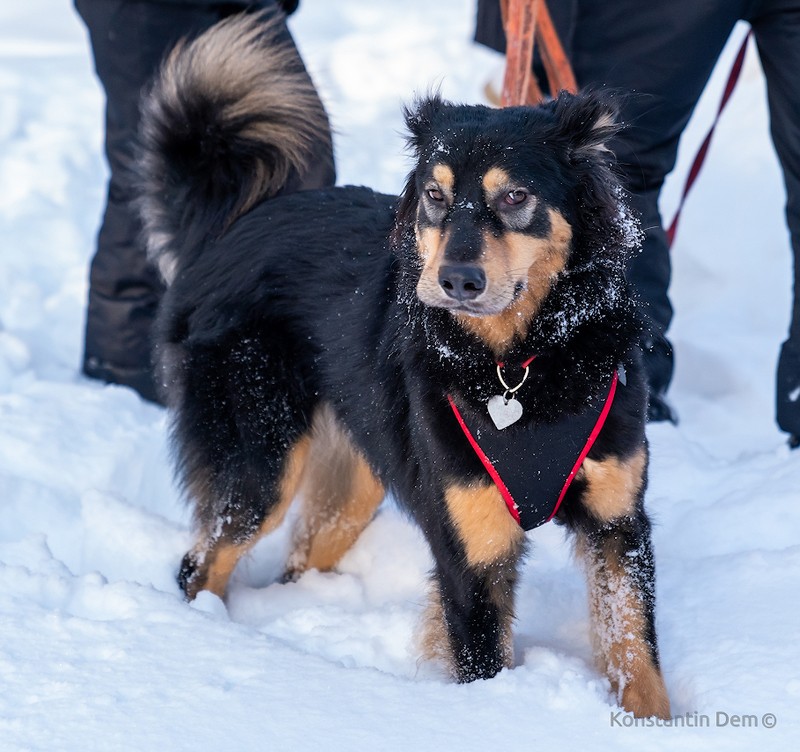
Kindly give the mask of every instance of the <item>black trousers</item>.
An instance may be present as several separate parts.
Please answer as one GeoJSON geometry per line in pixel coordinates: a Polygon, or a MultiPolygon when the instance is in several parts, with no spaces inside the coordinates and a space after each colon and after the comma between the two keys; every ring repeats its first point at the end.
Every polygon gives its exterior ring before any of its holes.
{"type": "MultiPolygon", "coordinates": [[[[106,205],[91,266],[86,325],[83,370],[88,376],[131,386],[147,399],[157,400],[151,365],[151,329],[163,287],[157,273],[147,260],[138,217],[131,205],[133,194],[131,169],[139,123],[139,100],[142,89],[150,80],[167,51],[182,37],[198,34],[226,16],[250,8],[256,9],[276,4],[269,0],[243,0],[223,2],[182,1],[156,2],[141,0],[75,0],[75,5],[89,30],[96,71],[106,95],[105,150],[110,172],[106,205]]],[[[335,183],[333,154],[321,154],[313,175],[303,176],[301,187],[319,187],[335,183]]]]}
{"type": "MultiPolygon", "coordinates": [[[[800,0],[671,0],[667,2],[643,2],[635,0],[550,0],[555,21],[563,38],[580,85],[601,84],[635,93],[622,104],[622,117],[628,126],[613,146],[646,232],[643,251],[632,261],[628,276],[643,302],[643,312],[650,326],[645,345],[647,366],[652,390],[665,391],[673,371],[673,352],[665,336],[673,314],[668,295],[671,270],[669,251],[657,200],[666,176],[674,168],[679,139],[735,23],[741,19],[752,25],[767,83],[772,139],[782,167],[787,195],[786,213],[794,259],[794,301],[788,337],[781,348],[777,372],[777,419],[781,429],[800,436],[800,219],[800,0]],[[566,21],[554,9],[562,4],[573,9],[566,21]]],[[[494,41],[478,35],[479,40],[501,50],[505,43],[495,24],[494,41]]],[[[480,0],[479,6],[497,6],[497,0],[480,0]]]]}

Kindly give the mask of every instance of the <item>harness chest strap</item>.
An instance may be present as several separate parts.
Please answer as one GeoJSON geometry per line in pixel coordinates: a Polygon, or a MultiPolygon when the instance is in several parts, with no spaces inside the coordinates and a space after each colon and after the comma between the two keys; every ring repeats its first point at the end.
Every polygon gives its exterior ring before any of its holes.
{"type": "Polygon", "coordinates": [[[527,426],[515,426],[500,431],[486,426],[471,431],[451,394],[447,396],[448,402],[464,435],[498,489],[512,516],[527,531],[552,519],[557,512],[574,478],[599,435],[613,403],[619,378],[616,370],[612,375],[607,392],[599,394],[584,411],[577,415],[566,416],[551,424],[534,424],[527,426]]]}

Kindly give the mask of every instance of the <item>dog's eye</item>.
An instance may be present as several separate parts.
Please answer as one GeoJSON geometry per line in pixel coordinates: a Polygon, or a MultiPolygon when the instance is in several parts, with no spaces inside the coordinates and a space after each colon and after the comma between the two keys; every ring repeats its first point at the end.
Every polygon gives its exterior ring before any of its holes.
{"type": "Polygon", "coordinates": [[[515,206],[523,203],[527,199],[528,195],[526,191],[519,189],[508,192],[503,198],[504,203],[508,205],[515,206]]]}
{"type": "Polygon", "coordinates": [[[444,200],[444,195],[440,190],[435,188],[427,189],[427,194],[430,199],[435,202],[440,202],[444,200]]]}

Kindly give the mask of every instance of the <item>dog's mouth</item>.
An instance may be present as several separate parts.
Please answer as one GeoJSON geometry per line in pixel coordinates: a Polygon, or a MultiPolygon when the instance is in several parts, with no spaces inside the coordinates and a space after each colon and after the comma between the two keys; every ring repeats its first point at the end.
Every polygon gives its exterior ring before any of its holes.
{"type": "Polygon", "coordinates": [[[502,312],[505,308],[499,308],[494,306],[486,307],[488,306],[472,303],[460,303],[446,308],[453,313],[464,314],[476,317],[495,315],[502,312]]]}

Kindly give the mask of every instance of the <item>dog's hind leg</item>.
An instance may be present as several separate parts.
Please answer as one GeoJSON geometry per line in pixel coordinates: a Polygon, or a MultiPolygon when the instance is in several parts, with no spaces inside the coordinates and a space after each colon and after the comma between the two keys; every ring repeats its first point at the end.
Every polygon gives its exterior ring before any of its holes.
{"type": "MultiPolygon", "coordinates": [[[[202,590],[207,590],[223,598],[229,579],[239,560],[263,536],[275,530],[281,523],[297,491],[302,470],[308,454],[310,439],[304,435],[285,456],[284,465],[274,489],[269,489],[262,481],[256,480],[256,488],[246,489],[244,480],[232,494],[231,499],[213,519],[202,523],[196,544],[184,557],[178,577],[179,584],[190,601],[202,590]],[[242,514],[246,507],[254,510],[254,499],[264,509],[242,514]]],[[[209,492],[209,483],[202,483],[193,490],[195,500],[208,507],[219,505],[215,500],[202,500],[202,495],[209,492]]]]}
{"type": "Polygon", "coordinates": [[[311,441],[306,416],[310,412],[300,376],[291,370],[292,357],[256,335],[210,345],[196,345],[181,358],[180,391],[175,390],[175,420],[173,435],[178,455],[178,471],[194,507],[197,542],[184,558],[177,581],[190,600],[205,589],[224,597],[228,580],[240,557],[263,535],[278,527],[297,491],[311,441]]]}
{"type": "Polygon", "coordinates": [[[332,569],[353,544],[372,518],[385,493],[383,487],[363,457],[356,449],[328,406],[321,406],[315,413],[312,425],[311,442],[300,491],[302,501],[301,516],[294,538],[294,549],[289,561],[286,576],[293,579],[305,570],[314,568],[324,571],[332,569]]]}
{"type": "Polygon", "coordinates": [[[426,530],[436,562],[430,605],[425,616],[422,647],[424,656],[443,662],[457,681],[465,682],[492,677],[513,661],[511,628],[514,616],[514,599],[518,564],[525,548],[524,533],[511,515],[494,484],[450,485],[445,492],[446,519],[441,518],[439,527],[426,530]]]}
{"type": "Polygon", "coordinates": [[[611,458],[601,461],[586,460],[582,471],[585,486],[580,503],[581,513],[572,517],[570,524],[577,533],[576,552],[587,574],[595,654],[618,696],[621,707],[639,717],[670,718],[670,704],[659,665],[654,616],[655,604],[655,568],[651,540],[650,524],[643,505],[647,453],[643,450],[624,461],[611,458]]]}

